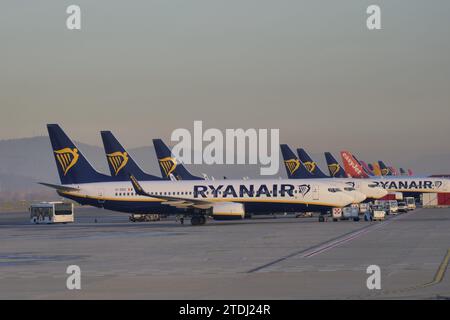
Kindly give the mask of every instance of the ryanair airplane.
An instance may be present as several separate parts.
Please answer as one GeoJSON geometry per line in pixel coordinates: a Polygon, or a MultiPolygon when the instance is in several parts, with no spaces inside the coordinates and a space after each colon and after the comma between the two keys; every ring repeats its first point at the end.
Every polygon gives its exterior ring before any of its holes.
{"type": "Polygon", "coordinates": [[[330,177],[335,178],[347,178],[347,174],[339,163],[335,158],[330,152],[325,152],[325,156],[330,176],[330,177]]]}
{"type": "Polygon", "coordinates": [[[141,169],[131,156],[124,148],[112,133],[111,131],[101,131],[101,135],[107,160],[111,175],[119,181],[130,181],[129,173],[133,174],[135,178],[144,181],[151,181],[162,180],[162,178],[148,174],[141,169]]]}
{"type": "Polygon", "coordinates": [[[163,179],[169,180],[172,174],[176,180],[205,180],[204,178],[193,175],[186,169],[182,163],[172,155],[171,151],[164,142],[160,139],[153,139],[153,142],[158,161],[163,179]]]}
{"type": "MultiPolygon", "coordinates": [[[[133,175],[129,175],[129,181],[120,180],[116,177],[102,174],[95,170],[84,156],[57,124],[47,125],[61,184],[40,183],[45,186],[56,189],[57,193],[63,197],[73,200],[83,205],[88,205],[126,213],[142,213],[183,214],[191,217],[191,224],[196,225],[205,224],[207,216],[214,216],[226,218],[243,218],[245,213],[260,214],[279,212],[292,212],[311,211],[326,212],[335,207],[344,207],[352,203],[354,199],[337,188],[330,187],[328,181],[304,180],[266,179],[256,180],[194,180],[172,181],[168,180],[138,181],[133,175]]],[[[114,172],[119,171],[120,164],[113,166],[114,172]]]]}
{"type": "MultiPolygon", "coordinates": [[[[309,156],[304,149],[298,149],[298,154],[302,159],[297,158],[290,148],[285,144],[280,145],[280,146],[287,173],[289,179],[318,179],[325,182],[334,184],[341,188],[354,198],[354,203],[359,203],[365,201],[365,200],[370,201],[375,199],[379,199],[385,196],[387,192],[376,184],[372,182],[359,179],[346,178],[336,179],[326,176],[309,156]]],[[[333,169],[335,174],[334,177],[341,177],[342,173],[342,169],[337,162],[333,169]]]]}

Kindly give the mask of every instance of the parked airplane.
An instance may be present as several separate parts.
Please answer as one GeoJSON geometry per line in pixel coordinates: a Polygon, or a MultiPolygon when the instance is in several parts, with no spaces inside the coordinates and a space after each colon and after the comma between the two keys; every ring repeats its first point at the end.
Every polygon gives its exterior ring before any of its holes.
{"type": "Polygon", "coordinates": [[[381,169],[378,163],[373,163],[373,171],[375,176],[382,176],[381,169]]]}
{"type": "Polygon", "coordinates": [[[162,180],[162,178],[145,173],[134,160],[131,156],[114,136],[111,131],[101,131],[101,135],[105,151],[106,156],[110,171],[112,177],[115,177],[117,181],[129,181],[131,173],[136,179],[144,181],[149,181],[162,180]]]}
{"type": "Polygon", "coordinates": [[[205,178],[200,177],[193,175],[185,168],[183,164],[178,161],[172,154],[170,149],[165,144],[161,139],[153,139],[153,142],[158,161],[163,179],[170,180],[171,174],[178,180],[205,180],[205,178]]]}
{"type": "Polygon", "coordinates": [[[398,175],[398,170],[393,166],[389,166],[388,168],[390,172],[391,172],[393,176],[398,176],[399,174],[398,175]]]}
{"type": "Polygon", "coordinates": [[[360,163],[363,168],[368,175],[370,176],[374,176],[373,170],[371,169],[367,163],[361,160],[360,163]]]}
{"type": "MultiPolygon", "coordinates": [[[[379,199],[385,196],[388,193],[384,190],[367,181],[355,179],[343,178],[337,179],[328,177],[322,172],[323,176],[320,178],[315,178],[295,155],[287,144],[282,144],[280,146],[287,174],[289,179],[320,179],[323,181],[327,181],[330,183],[338,183],[336,186],[343,189],[343,190],[351,193],[355,200],[354,203],[358,203],[366,200],[379,199]]],[[[312,163],[311,166],[315,166],[317,169],[317,164],[311,159],[307,153],[303,149],[303,155],[306,155],[305,159],[312,163]]]]}
{"type": "Polygon", "coordinates": [[[380,167],[382,176],[391,176],[393,175],[389,168],[385,165],[383,161],[378,161],[378,163],[380,167]]]}
{"type": "MultiPolygon", "coordinates": [[[[394,176],[372,177],[366,181],[373,183],[389,192],[401,192],[405,196],[411,196],[418,197],[422,193],[446,193],[450,192],[450,181],[444,178],[422,177],[408,177],[394,176]]],[[[363,169],[359,163],[355,163],[355,172],[362,171],[363,169]]],[[[354,158],[350,152],[346,151],[348,158],[354,158]]]]}
{"type": "Polygon", "coordinates": [[[343,161],[346,174],[350,177],[355,178],[368,178],[369,176],[364,170],[361,165],[354,157],[350,152],[346,151],[341,151],[341,156],[343,161]]]}
{"type": "Polygon", "coordinates": [[[328,211],[335,207],[343,207],[353,202],[353,198],[331,186],[327,181],[307,180],[266,179],[256,180],[220,180],[208,181],[204,180],[174,181],[161,180],[139,182],[134,176],[130,174],[130,181],[115,181],[113,177],[102,174],[95,170],[80,151],[57,124],[51,124],[47,126],[61,184],[40,183],[43,185],[55,189],[58,194],[79,203],[121,212],[134,213],[184,214],[191,217],[192,225],[205,224],[207,216],[234,217],[238,216],[243,217],[245,213],[260,214],[278,212],[328,211]]]}
{"type": "Polygon", "coordinates": [[[329,172],[331,177],[336,178],[347,178],[347,176],[343,168],[330,152],[325,152],[325,156],[329,172]]]}
{"type": "Polygon", "coordinates": [[[365,162],[360,160],[353,154],[352,153],[353,158],[359,163],[363,170],[366,175],[370,177],[371,176],[373,176],[373,174],[370,169],[365,162]]]}
{"type": "Polygon", "coordinates": [[[298,148],[297,151],[298,157],[301,162],[308,171],[313,177],[320,178],[329,178],[329,176],[325,175],[321,170],[315,161],[312,160],[312,159],[303,148],[298,148]]]}
{"type": "Polygon", "coordinates": [[[438,178],[430,177],[413,177],[391,176],[386,176],[376,179],[372,179],[372,182],[385,189],[390,193],[397,192],[401,192],[405,196],[411,196],[418,197],[424,193],[450,193],[450,180],[443,177],[438,178]]]}

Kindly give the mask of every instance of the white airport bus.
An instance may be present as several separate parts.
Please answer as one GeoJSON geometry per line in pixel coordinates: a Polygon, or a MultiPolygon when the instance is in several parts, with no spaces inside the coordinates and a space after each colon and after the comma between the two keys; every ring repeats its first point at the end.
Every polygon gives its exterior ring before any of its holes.
{"type": "Polygon", "coordinates": [[[65,223],[74,222],[74,216],[73,203],[67,202],[40,202],[42,203],[32,204],[29,209],[30,213],[30,219],[31,223],[37,224],[42,223],[46,224],[59,223],[65,223]]]}

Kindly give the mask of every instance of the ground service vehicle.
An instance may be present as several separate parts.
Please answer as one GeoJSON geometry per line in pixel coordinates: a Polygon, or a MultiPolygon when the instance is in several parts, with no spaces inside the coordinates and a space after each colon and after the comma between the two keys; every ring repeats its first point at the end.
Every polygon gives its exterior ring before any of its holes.
{"type": "Polygon", "coordinates": [[[36,224],[41,224],[63,223],[74,222],[74,216],[73,203],[69,202],[39,202],[41,203],[32,204],[29,209],[30,213],[30,222],[36,224]]]}
{"type": "Polygon", "coordinates": [[[347,219],[355,221],[359,221],[359,212],[358,207],[350,206],[351,207],[347,207],[343,208],[342,220],[347,220],[347,219]]]}
{"type": "Polygon", "coordinates": [[[398,204],[397,200],[390,200],[389,202],[389,206],[390,214],[394,214],[394,215],[398,214],[398,204]]]}
{"type": "Polygon", "coordinates": [[[413,197],[405,197],[406,204],[408,208],[408,210],[415,210],[416,208],[415,198],[413,197]]]}
{"type": "Polygon", "coordinates": [[[341,208],[333,208],[332,211],[332,217],[333,221],[338,221],[338,220],[342,219],[343,213],[343,209],[341,208]]]}
{"type": "Polygon", "coordinates": [[[408,212],[408,208],[406,202],[402,201],[398,203],[398,212],[401,213],[399,212],[403,213],[408,212]]]}
{"type": "Polygon", "coordinates": [[[365,214],[369,209],[369,204],[367,203],[360,203],[359,206],[359,211],[361,214],[365,214]]]}
{"type": "Polygon", "coordinates": [[[385,207],[381,205],[375,205],[377,206],[373,206],[373,220],[380,221],[385,219],[386,214],[385,207]]]}

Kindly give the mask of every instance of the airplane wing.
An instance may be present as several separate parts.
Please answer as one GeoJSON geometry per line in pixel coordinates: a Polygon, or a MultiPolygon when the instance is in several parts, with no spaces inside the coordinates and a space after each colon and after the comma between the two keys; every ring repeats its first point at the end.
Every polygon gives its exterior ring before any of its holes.
{"type": "Polygon", "coordinates": [[[55,189],[60,191],[67,192],[75,191],[79,191],[80,189],[77,188],[60,185],[51,184],[47,183],[40,182],[38,183],[47,187],[55,189]]]}
{"type": "Polygon", "coordinates": [[[207,209],[213,207],[213,202],[205,200],[194,199],[190,198],[182,198],[180,197],[152,194],[145,191],[134,176],[130,174],[130,180],[136,193],[141,196],[144,196],[163,200],[167,200],[161,204],[173,206],[179,208],[184,208],[193,207],[201,209],[207,209]]]}

